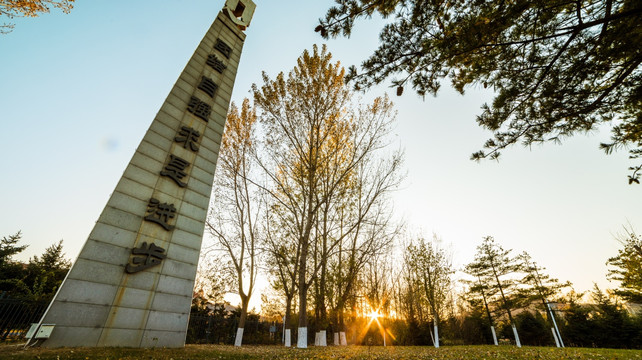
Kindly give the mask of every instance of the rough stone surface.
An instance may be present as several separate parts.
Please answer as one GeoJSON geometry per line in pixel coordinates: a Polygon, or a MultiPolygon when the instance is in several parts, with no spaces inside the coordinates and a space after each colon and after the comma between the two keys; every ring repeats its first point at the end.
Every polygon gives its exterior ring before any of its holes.
{"type": "Polygon", "coordinates": [[[148,318],[147,328],[151,330],[170,331],[182,331],[187,328],[189,315],[189,307],[185,313],[169,312],[151,311],[148,318]]]}
{"type": "Polygon", "coordinates": [[[70,272],[67,277],[67,281],[74,279],[81,280],[85,280],[90,279],[102,283],[110,285],[119,283],[123,275],[122,266],[116,265],[109,263],[88,260],[80,258],[77,259],[73,269],[70,272]],[[98,280],[92,275],[100,272],[101,276],[98,280]]]}
{"type": "MultiPolygon", "coordinates": [[[[184,304],[188,303],[191,304],[191,297],[179,295],[168,294],[157,292],[154,297],[153,302],[151,308],[153,310],[164,312],[172,312],[177,310],[177,304],[184,304]]],[[[190,307],[178,309],[184,311],[189,311],[189,308],[190,307]]]]}
{"type": "Polygon", "coordinates": [[[141,341],[142,335],[139,329],[130,329],[108,328],[103,331],[100,339],[97,346],[112,347],[139,347],[141,341]]]}
{"type": "Polygon", "coordinates": [[[187,327],[181,331],[166,331],[150,330],[146,330],[141,341],[140,347],[145,347],[149,348],[158,347],[180,347],[184,346],[185,342],[186,334],[187,327]]]}
{"type": "Polygon", "coordinates": [[[113,285],[104,284],[73,279],[67,279],[65,285],[57,296],[59,301],[70,301],[79,302],[87,304],[104,305],[110,305],[117,291],[117,287],[113,285]]]}
{"type": "Polygon", "coordinates": [[[49,339],[46,342],[46,346],[51,347],[87,347],[96,346],[102,332],[102,328],[79,327],[69,327],[57,324],[49,339]]]}
{"type": "Polygon", "coordinates": [[[86,327],[102,327],[109,312],[109,306],[105,305],[98,305],[83,303],[56,301],[52,305],[48,312],[50,315],[44,323],[67,327],[77,326],[86,327]]]}

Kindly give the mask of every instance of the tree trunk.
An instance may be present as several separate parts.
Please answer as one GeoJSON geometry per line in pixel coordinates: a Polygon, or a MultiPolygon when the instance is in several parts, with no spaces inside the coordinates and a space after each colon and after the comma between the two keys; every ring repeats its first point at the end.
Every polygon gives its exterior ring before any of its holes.
{"type": "MultiPolygon", "coordinates": [[[[317,301],[318,313],[318,323],[322,329],[319,330],[324,330],[327,326],[327,310],[325,304],[326,300],[325,296],[326,290],[326,283],[327,259],[322,259],[321,269],[321,273],[319,277],[319,292],[317,301]]],[[[326,241],[324,238],[324,247],[326,241]]]]}
{"type": "Polygon", "coordinates": [[[286,307],[284,324],[284,328],[287,329],[291,329],[291,323],[292,303],[292,296],[287,296],[286,299],[286,307]]]}
{"type": "MultiPolygon", "coordinates": [[[[483,300],[486,311],[490,325],[492,335],[494,343],[494,345],[498,345],[497,337],[493,323],[493,320],[491,314],[485,294],[483,290],[480,290],[483,300]]],[[[480,281],[480,286],[481,284],[481,279],[480,281]]]]}
{"type": "Polygon", "coordinates": [[[298,329],[297,347],[302,348],[307,348],[307,291],[308,286],[306,283],[307,259],[309,243],[303,243],[302,246],[298,277],[299,287],[299,306],[298,329]]]}
{"type": "Polygon", "coordinates": [[[286,296],[286,309],[284,321],[284,344],[287,348],[291,346],[291,323],[292,301],[292,296],[290,296],[292,295],[286,296]]]}
{"type": "MultiPolygon", "coordinates": [[[[311,233],[317,208],[313,206],[316,194],[317,196],[315,183],[316,179],[316,156],[318,156],[314,150],[319,148],[311,146],[307,154],[309,163],[307,182],[308,186],[306,218],[304,226],[302,230],[300,239],[301,249],[298,278],[299,288],[299,317],[297,347],[302,348],[307,348],[307,297],[308,283],[306,282],[308,254],[309,250],[311,233]]],[[[319,130],[318,126],[311,128],[311,136],[312,134],[311,144],[315,144],[319,138],[318,134],[319,130]]]]}
{"type": "Polygon", "coordinates": [[[237,331],[234,345],[238,347],[242,346],[242,341],[245,324],[247,316],[247,310],[249,303],[249,297],[241,295],[241,312],[237,331]]]}
{"type": "Polygon", "coordinates": [[[437,316],[433,319],[434,323],[434,336],[435,336],[434,340],[434,344],[435,348],[439,348],[439,340],[438,325],[439,321],[437,316]]]}
{"type": "Polygon", "coordinates": [[[495,267],[495,266],[492,262],[491,265],[497,284],[499,290],[504,304],[505,309],[507,312],[513,332],[516,343],[516,346],[521,348],[521,344],[514,320],[509,306],[502,287],[497,273],[495,267]]]}

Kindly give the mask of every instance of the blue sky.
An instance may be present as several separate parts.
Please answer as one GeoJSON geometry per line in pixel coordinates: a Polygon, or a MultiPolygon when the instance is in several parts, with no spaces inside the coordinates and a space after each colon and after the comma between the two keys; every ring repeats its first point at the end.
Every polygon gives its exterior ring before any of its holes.
{"type": "MultiPolygon", "coordinates": [[[[69,15],[55,11],[34,19],[16,19],[14,32],[0,37],[0,145],[3,152],[3,175],[0,181],[0,237],[22,230],[24,243],[30,244],[21,259],[40,253],[49,245],[63,238],[68,257],[76,257],[138,144],[181,71],[224,2],[198,0],[126,1],[79,1],[69,15]]],[[[567,139],[562,145],[548,144],[531,148],[514,147],[504,151],[501,162],[473,162],[468,159],[491,136],[474,122],[482,104],[492,99],[492,93],[482,89],[469,89],[463,97],[445,85],[437,97],[420,98],[408,89],[400,98],[386,85],[372,89],[363,97],[367,99],[388,92],[398,109],[396,140],[405,151],[408,176],[402,189],[394,195],[396,215],[415,231],[434,232],[453,247],[455,265],[459,266],[471,261],[476,247],[485,235],[492,235],[503,247],[527,252],[554,277],[572,281],[578,290],[589,290],[594,280],[603,287],[615,287],[605,280],[607,258],[616,254],[620,245],[613,237],[628,223],[641,232],[642,218],[639,203],[642,187],[626,185],[628,162],[626,151],[606,156],[597,147],[610,138],[609,129],[567,139]]],[[[333,1],[259,1],[247,38],[232,99],[238,103],[248,94],[252,83],[261,83],[261,70],[273,77],[280,71],[289,72],[304,49],[323,43],[344,66],[360,63],[377,47],[380,20],[358,23],[351,38],[325,41],[312,31],[333,1]]]]}

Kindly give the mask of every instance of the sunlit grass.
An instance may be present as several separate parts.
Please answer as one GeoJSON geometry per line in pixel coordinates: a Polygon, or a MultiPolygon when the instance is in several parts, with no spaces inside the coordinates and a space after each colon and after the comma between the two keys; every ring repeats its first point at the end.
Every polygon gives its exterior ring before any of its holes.
{"type": "Polygon", "coordinates": [[[519,349],[512,346],[454,346],[437,349],[430,347],[406,347],[396,346],[380,347],[355,346],[341,347],[334,346],[324,347],[311,347],[307,349],[285,348],[281,346],[244,346],[240,348],[223,345],[188,345],[184,348],[176,349],[73,348],[49,349],[25,349],[14,345],[0,345],[0,359],[95,359],[126,360],[141,359],[168,360],[189,359],[193,360],[204,359],[382,359],[442,359],[446,360],[457,359],[613,359],[642,359],[642,350],[589,349],[585,348],[568,348],[562,349],[543,347],[526,347],[519,349]]]}

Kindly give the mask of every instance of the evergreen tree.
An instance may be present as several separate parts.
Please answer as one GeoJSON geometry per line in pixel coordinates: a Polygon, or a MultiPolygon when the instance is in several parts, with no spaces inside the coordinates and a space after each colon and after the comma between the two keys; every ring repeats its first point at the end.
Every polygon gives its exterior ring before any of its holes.
{"type": "Polygon", "coordinates": [[[18,254],[26,249],[28,245],[23,245],[21,246],[17,245],[22,236],[21,232],[19,230],[17,233],[8,237],[3,237],[0,241],[0,292],[9,291],[14,290],[16,281],[22,277],[23,265],[13,259],[14,255],[18,254]]]}
{"type": "Polygon", "coordinates": [[[65,277],[71,266],[71,261],[65,258],[63,251],[63,240],[49,246],[40,257],[34,256],[30,259],[25,271],[25,275],[17,284],[17,289],[23,298],[36,301],[48,301],[52,298],[65,277]]]}
{"type": "Polygon", "coordinates": [[[568,303],[568,308],[564,313],[564,321],[560,324],[562,335],[565,341],[566,345],[577,347],[594,347],[595,330],[590,321],[590,308],[581,304],[584,293],[578,293],[571,291],[566,297],[566,303],[568,303]]]}
{"type": "Polygon", "coordinates": [[[3,238],[0,242],[0,290],[12,297],[30,301],[49,301],[54,295],[69,270],[71,263],[65,256],[63,252],[63,240],[49,246],[41,256],[33,256],[26,265],[13,260],[12,256],[23,251],[27,246],[18,246],[17,243],[23,235],[19,232],[14,235],[3,238]]]}
{"type": "Polygon", "coordinates": [[[466,322],[473,324],[481,324],[477,321],[480,320],[476,315],[482,316],[485,318],[481,321],[488,324],[486,325],[491,329],[486,337],[489,341],[485,343],[493,343],[497,346],[497,339],[495,327],[495,323],[489,304],[490,298],[495,295],[495,289],[482,281],[483,269],[479,267],[470,267],[465,270],[468,274],[473,276],[476,280],[463,280],[463,283],[468,285],[468,290],[462,296],[463,300],[468,303],[472,316],[466,316],[466,322]]]}
{"type": "Polygon", "coordinates": [[[634,339],[642,329],[636,329],[633,320],[625,309],[615,303],[595,284],[591,295],[597,306],[597,308],[590,319],[594,328],[594,337],[595,345],[602,347],[623,348],[640,347],[640,344],[634,344],[634,339]]]}
{"type": "Polygon", "coordinates": [[[45,272],[54,271],[61,271],[68,270],[71,265],[71,261],[65,258],[65,254],[63,252],[63,240],[61,240],[57,243],[53,244],[45,249],[45,252],[39,257],[34,255],[30,260],[29,264],[34,266],[45,272]]]}
{"type": "Polygon", "coordinates": [[[632,302],[642,303],[642,238],[631,229],[625,229],[625,235],[620,236],[620,240],[623,244],[625,248],[618,250],[618,255],[608,259],[607,265],[614,267],[609,269],[607,277],[611,280],[615,280],[620,282],[621,288],[616,290],[616,294],[622,296],[623,298],[632,302]]]}
{"type": "Polygon", "coordinates": [[[527,286],[520,289],[521,294],[525,301],[525,305],[529,305],[534,302],[542,305],[541,309],[545,313],[549,323],[549,328],[551,328],[557,339],[562,347],[564,346],[563,341],[557,325],[557,321],[549,303],[550,299],[559,294],[561,290],[571,286],[570,282],[561,283],[558,279],[552,277],[545,273],[545,268],[539,266],[533,261],[528,253],[525,252],[520,255],[520,259],[523,263],[523,269],[525,276],[520,283],[527,286]]]}
{"type": "MultiPolygon", "coordinates": [[[[382,30],[380,47],[364,62],[360,73],[353,67],[348,76],[357,88],[366,88],[393,76],[400,95],[404,86],[412,86],[419,95],[436,94],[442,82],[448,78],[456,90],[463,94],[466,88],[480,86],[491,88],[496,94],[493,103],[485,106],[476,120],[481,126],[494,132],[494,139],[488,140],[484,146],[486,150],[473,154],[474,159],[497,158],[502,149],[516,143],[530,144],[548,141],[559,141],[565,137],[595,129],[600,123],[612,124],[612,143],[600,145],[608,153],[619,147],[628,147],[632,158],[642,158],[642,52],[642,3],[638,0],[589,0],[567,1],[548,0],[484,1],[469,0],[449,1],[390,0],[336,0],[337,5],[329,9],[325,18],[316,29],[324,37],[349,36],[356,19],[370,17],[376,13],[392,19],[382,30]]],[[[642,164],[630,167],[629,183],[639,183],[642,164]]]]}
{"type": "Polygon", "coordinates": [[[551,338],[551,331],[546,321],[539,312],[524,311],[516,315],[517,328],[521,337],[522,341],[525,345],[536,346],[545,346],[554,345],[553,341],[551,338]]]}
{"type": "Polygon", "coordinates": [[[517,291],[517,284],[515,275],[523,269],[517,258],[510,256],[511,250],[505,250],[498,244],[497,244],[492,236],[488,236],[483,239],[482,244],[478,246],[474,261],[465,266],[465,272],[480,279],[480,283],[494,290],[493,292],[498,294],[500,303],[499,307],[504,311],[508,317],[510,326],[512,327],[514,338],[517,346],[521,346],[514,318],[512,312],[515,306],[515,300],[513,297],[517,291]]]}

